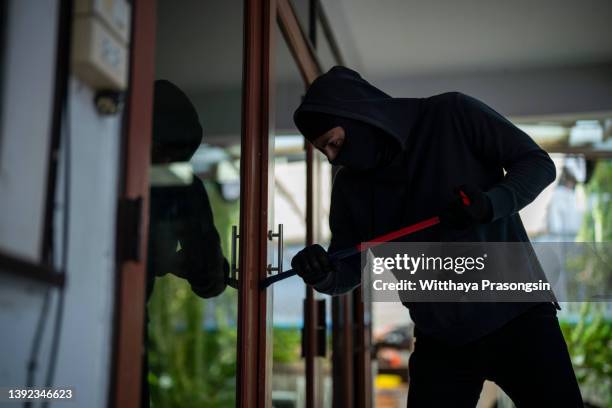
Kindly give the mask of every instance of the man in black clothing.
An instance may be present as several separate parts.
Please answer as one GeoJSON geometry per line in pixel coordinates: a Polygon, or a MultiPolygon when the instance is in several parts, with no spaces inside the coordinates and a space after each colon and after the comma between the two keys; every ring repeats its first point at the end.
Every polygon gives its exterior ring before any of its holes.
{"type": "MultiPolygon", "coordinates": [[[[306,247],[293,258],[292,265],[305,282],[321,292],[333,295],[347,292],[360,284],[361,275],[358,255],[343,261],[331,260],[328,255],[421,220],[440,215],[442,224],[413,234],[409,240],[417,242],[529,242],[518,211],[532,201],[555,177],[555,167],[548,155],[527,135],[484,103],[462,93],[452,92],[425,98],[393,98],[368,83],[356,72],[343,67],[335,67],[313,82],[294,116],[297,127],[332,163],[341,167],[334,180],[330,213],[331,242],[327,252],[319,244],[306,247]],[[465,206],[459,190],[467,196],[470,204],[465,206]]],[[[409,407],[474,407],[485,379],[496,381],[519,406],[538,406],[539,401],[546,401],[546,406],[565,407],[583,406],[581,397],[556,317],[556,310],[552,303],[406,303],[415,324],[416,347],[410,362],[409,407]]]]}

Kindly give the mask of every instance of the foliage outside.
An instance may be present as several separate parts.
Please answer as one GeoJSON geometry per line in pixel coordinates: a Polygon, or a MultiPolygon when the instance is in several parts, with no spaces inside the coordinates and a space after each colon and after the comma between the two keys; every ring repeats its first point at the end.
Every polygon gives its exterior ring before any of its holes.
{"type": "MultiPolygon", "coordinates": [[[[606,315],[606,302],[582,303],[575,323],[562,321],[561,325],[584,400],[594,405],[604,407],[612,406],[612,321],[608,310],[606,315]]],[[[589,207],[577,240],[587,242],[612,242],[612,160],[597,162],[592,178],[586,186],[589,207]]],[[[612,262],[611,254],[602,253],[583,261],[581,274],[586,281],[610,287],[610,266],[612,262]]]]}

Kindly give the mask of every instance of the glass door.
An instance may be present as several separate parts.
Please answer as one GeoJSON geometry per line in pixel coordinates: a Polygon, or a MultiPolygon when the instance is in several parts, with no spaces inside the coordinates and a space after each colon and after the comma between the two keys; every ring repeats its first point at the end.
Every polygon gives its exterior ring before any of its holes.
{"type": "MultiPolygon", "coordinates": [[[[274,62],[274,102],[273,128],[270,133],[269,194],[270,215],[268,227],[272,238],[268,261],[273,273],[280,273],[279,264],[283,270],[291,269],[291,258],[306,245],[307,218],[306,213],[307,202],[306,197],[306,154],[303,138],[293,124],[293,111],[299,103],[305,87],[303,79],[279,28],[275,29],[276,44],[274,62]]],[[[299,277],[295,276],[276,283],[267,290],[271,292],[272,319],[271,390],[271,403],[273,407],[306,407],[306,368],[303,349],[305,285],[299,277]]]]}
{"type": "MultiPolygon", "coordinates": [[[[337,64],[338,54],[330,51],[327,34],[322,32],[320,21],[323,14],[318,2],[278,0],[276,10],[280,30],[276,30],[274,61],[274,115],[271,120],[275,127],[270,139],[274,146],[270,172],[275,178],[269,179],[269,191],[274,191],[274,221],[268,224],[269,231],[278,224],[283,224],[284,245],[283,266],[289,270],[292,257],[305,246],[317,243],[327,248],[330,237],[328,225],[332,169],[325,157],[313,148],[299,133],[293,123],[292,117],[308,85],[325,69],[337,64]],[[321,39],[321,52],[317,49],[317,37],[321,39]],[[312,30],[319,32],[318,37],[312,30]]],[[[332,302],[330,296],[323,295],[304,285],[300,278],[290,278],[274,285],[272,300],[272,406],[311,407],[331,407],[334,399],[332,356],[332,302]]]]}
{"type": "Polygon", "coordinates": [[[321,73],[320,65],[289,0],[245,0],[245,65],[243,103],[242,183],[240,240],[238,346],[238,407],[312,407],[331,406],[331,367],[327,363],[327,381],[322,374],[325,363],[316,355],[325,349],[328,325],[324,323],[326,309],[311,289],[307,289],[300,278],[291,277],[266,288],[262,286],[263,281],[290,268],[291,258],[303,247],[318,240],[314,227],[319,220],[314,211],[314,183],[321,173],[315,174],[315,154],[294,126],[292,117],[308,84],[321,73]],[[318,322],[323,322],[323,329],[317,331],[318,322]]]}
{"type": "Polygon", "coordinates": [[[235,407],[236,403],[238,293],[229,279],[232,260],[232,228],[239,225],[243,38],[243,3],[220,0],[175,2],[168,0],[157,0],[155,83],[150,85],[154,88],[152,143],[149,177],[149,225],[147,271],[147,302],[143,388],[143,399],[158,407],[235,407]]]}
{"type": "MultiPolygon", "coordinates": [[[[273,64],[273,114],[271,118],[269,175],[268,182],[269,202],[272,210],[269,215],[268,228],[269,237],[283,238],[282,246],[279,241],[269,244],[268,259],[269,270],[274,274],[280,272],[279,265],[285,270],[289,270],[292,257],[308,244],[317,243],[324,245],[327,237],[320,225],[321,218],[319,201],[329,191],[331,168],[323,164],[322,158],[302,136],[293,124],[293,113],[299,104],[308,84],[320,73],[319,64],[299,22],[291,1],[277,1],[277,17],[278,25],[275,29],[273,64]]],[[[331,407],[332,395],[330,360],[325,359],[329,352],[328,347],[328,312],[330,303],[325,301],[325,297],[308,288],[299,277],[292,277],[274,284],[269,290],[272,313],[271,343],[271,405],[275,407],[331,407]]]]}

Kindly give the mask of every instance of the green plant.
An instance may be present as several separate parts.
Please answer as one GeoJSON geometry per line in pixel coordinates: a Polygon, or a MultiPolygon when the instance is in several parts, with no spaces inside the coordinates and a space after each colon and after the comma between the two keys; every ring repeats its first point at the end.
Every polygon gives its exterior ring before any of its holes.
{"type": "Polygon", "coordinates": [[[580,230],[576,238],[580,242],[589,243],[583,249],[583,253],[568,260],[567,265],[568,270],[574,272],[575,281],[569,289],[575,292],[580,291],[585,296],[599,295],[604,296],[612,290],[612,253],[608,250],[612,236],[612,161],[598,161],[590,181],[584,188],[588,202],[588,210],[585,214],[580,230]]]}
{"type": "Polygon", "coordinates": [[[301,333],[300,329],[290,328],[285,328],[273,327],[273,363],[295,363],[301,361],[301,333]]]}
{"type": "Polygon", "coordinates": [[[578,235],[578,240],[588,242],[612,242],[612,160],[606,160],[597,162],[590,181],[586,186],[586,191],[590,204],[580,231],[578,235]]]}
{"type": "Polygon", "coordinates": [[[222,296],[213,300],[202,300],[192,293],[187,283],[171,275],[167,275],[157,281],[154,293],[149,303],[150,318],[149,327],[149,378],[152,406],[168,408],[192,406],[221,407],[233,407],[235,403],[236,351],[237,334],[235,325],[229,323],[236,320],[232,311],[235,307],[235,292],[226,291],[222,296]]]}
{"type": "Polygon", "coordinates": [[[598,311],[596,307],[604,304],[594,304],[586,302],[582,304],[577,322],[561,322],[561,326],[568,348],[577,378],[585,400],[603,406],[612,406],[612,321],[605,319],[601,306],[598,311]]]}
{"type": "MultiPolygon", "coordinates": [[[[606,304],[585,302],[581,306],[576,323],[560,322],[564,334],[575,371],[585,400],[603,406],[612,406],[612,322],[605,313],[606,304]]],[[[583,223],[577,237],[578,241],[596,243],[592,246],[596,252],[592,255],[576,259],[569,267],[580,271],[582,283],[594,285],[607,293],[612,285],[610,278],[610,265],[612,265],[612,255],[605,250],[606,244],[612,241],[612,160],[597,161],[591,180],[584,188],[589,202],[589,208],[585,215],[583,223]],[[597,248],[604,248],[603,252],[597,248]]]]}

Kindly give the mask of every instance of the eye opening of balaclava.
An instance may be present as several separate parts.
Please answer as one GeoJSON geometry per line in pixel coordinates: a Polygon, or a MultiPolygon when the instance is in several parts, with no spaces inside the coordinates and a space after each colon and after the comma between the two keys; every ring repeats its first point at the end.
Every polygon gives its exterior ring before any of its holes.
{"type": "Polygon", "coordinates": [[[339,126],[344,129],[345,139],[338,154],[330,163],[334,165],[340,165],[356,171],[368,171],[383,167],[390,163],[399,149],[399,143],[392,137],[380,128],[362,121],[324,113],[314,112],[302,112],[296,116],[296,124],[304,136],[311,142],[332,128],[339,126]]]}
{"type": "Polygon", "coordinates": [[[180,162],[189,161],[201,143],[203,131],[195,108],[185,93],[170,81],[164,80],[156,80],[154,86],[153,129],[151,159],[154,164],[161,163],[180,162]]]}

